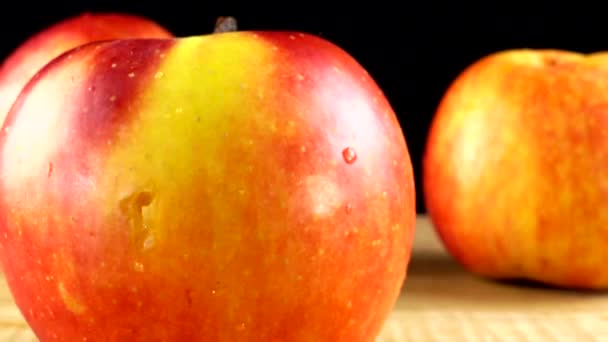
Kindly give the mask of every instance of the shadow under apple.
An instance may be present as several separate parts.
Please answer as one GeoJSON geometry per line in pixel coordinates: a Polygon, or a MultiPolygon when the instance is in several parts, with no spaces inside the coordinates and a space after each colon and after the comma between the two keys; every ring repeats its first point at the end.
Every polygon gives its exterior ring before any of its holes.
{"type": "Polygon", "coordinates": [[[573,310],[582,309],[599,301],[608,305],[608,291],[590,291],[561,288],[526,279],[493,279],[477,275],[468,271],[446,252],[441,250],[430,251],[426,250],[418,251],[414,249],[412,253],[407,275],[397,307],[402,310],[448,310],[493,311],[540,311],[573,310]]]}

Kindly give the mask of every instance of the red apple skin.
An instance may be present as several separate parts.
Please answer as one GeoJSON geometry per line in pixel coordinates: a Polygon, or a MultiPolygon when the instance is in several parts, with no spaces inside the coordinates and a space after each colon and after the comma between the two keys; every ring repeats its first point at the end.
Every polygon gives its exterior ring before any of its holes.
{"type": "Polygon", "coordinates": [[[352,57],[330,42],[311,35],[285,32],[234,32],[176,39],[119,40],[82,46],[51,62],[27,85],[7,118],[0,142],[0,256],[13,297],[36,335],[43,341],[61,340],[156,341],[373,341],[393,307],[406,277],[415,223],[415,194],[412,167],[406,142],[396,116],[378,85],[352,57]]]}
{"type": "Polygon", "coordinates": [[[22,88],[33,75],[48,62],[62,53],[83,44],[99,40],[105,40],[121,38],[171,38],[172,34],[166,29],[150,19],[135,15],[120,13],[87,13],[65,19],[50,26],[35,34],[20,45],[5,59],[0,67],[0,122],[4,121],[6,115],[22,88]]]}
{"type": "Polygon", "coordinates": [[[481,59],[463,71],[446,91],[431,126],[423,163],[423,188],[426,208],[441,238],[452,255],[470,271],[483,276],[498,279],[527,279],[558,287],[588,289],[604,289],[608,287],[608,188],[608,57],[604,52],[586,55],[560,50],[510,50],[496,53],[481,59]]]}

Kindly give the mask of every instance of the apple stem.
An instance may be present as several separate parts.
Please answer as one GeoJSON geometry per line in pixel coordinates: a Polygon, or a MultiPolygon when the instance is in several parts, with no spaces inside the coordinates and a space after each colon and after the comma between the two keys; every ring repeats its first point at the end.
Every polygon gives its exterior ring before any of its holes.
{"type": "Polygon", "coordinates": [[[230,16],[221,16],[216,20],[215,27],[213,32],[216,33],[232,32],[237,31],[237,22],[235,18],[230,16]]]}

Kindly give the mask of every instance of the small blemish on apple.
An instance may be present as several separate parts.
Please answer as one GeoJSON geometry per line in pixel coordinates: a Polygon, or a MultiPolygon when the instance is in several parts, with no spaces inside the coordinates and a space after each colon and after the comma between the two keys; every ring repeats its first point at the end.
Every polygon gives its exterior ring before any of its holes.
{"type": "Polygon", "coordinates": [[[306,152],[306,146],[302,145],[300,148],[300,150],[302,153],[306,152]]]}
{"type": "Polygon", "coordinates": [[[296,76],[297,80],[300,81],[304,80],[304,76],[302,74],[298,73],[296,76]]]}
{"type": "Polygon", "coordinates": [[[345,207],[345,210],[347,214],[353,213],[352,212],[353,209],[352,204],[348,203],[347,203],[345,207]]]}
{"type": "Polygon", "coordinates": [[[134,243],[145,251],[153,247],[155,243],[154,237],[144,223],[143,218],[143,208],[151,205],[155,195],[149,191],[138,191],[124,198],[120,201],[119,206],[124,215],[128,217],[134,243]]]}
{"type": "Polygon", "coordinates": [[[134,264],[133,266],[135,271],[138,272],[144,272],[144,265],[140,262],[134,262],[134,264]]]}
{"type": "Polygon", "coordinates": [[[142,246],[144,252],[154,247],[155,243],[154,235],[150,234],[144,239],[142,246]]]}
{"type": "Polygon", "coordinates": [[[320,218],[327,217],[333,214],[337,208],[341,206],[343,201],[341,192],[340,191],[336,184],[327,177],[319,175],[313,175],[307,177],[305,180],[305,188],[310,201],[310,207],[315,218],[320,218]]]}
{"type": "Polygon", "coordinates": [[[293,35],[289,35],[289,39],[291,40],[295,40],[297,38],[293,35]]]}
{"type": "Polygon", "coordinates": [[[110,102],[114,102],[116,99],[116,95],[113,95],[109,98],[110,102]]]}
{"type": "Polygon", "coordinates": [[[68,310],[73,313],[79,315],[84,313],[87,309],[85,305],[84,305],[70,294],[67,290],[62,282],[58,282],[57,286],[59,294],[63,302],[68,310]]]}
{"type": "Polygon", "coordinates": [[[134,78],[135,77],[135,73],[134,72],[130,72],[128,75],[129,78],[134,78]]]}
{"type": "Polygon", "coordinates": [[[164,73],[161,71],[159,71],[155,73],[154,78],[156,79],[160,79],[164,77],[164,73]]]}

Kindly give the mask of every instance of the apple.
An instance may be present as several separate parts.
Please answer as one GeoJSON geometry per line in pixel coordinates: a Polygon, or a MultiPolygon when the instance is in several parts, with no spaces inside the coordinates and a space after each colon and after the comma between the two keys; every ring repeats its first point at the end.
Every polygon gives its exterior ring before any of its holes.
{"type": "Polygon", "coordinates": [[[513,49],[495,52],[471,64],[457,76],[442,98],[431,126],[423,159],[423,189],[426,209],[447,249],[468,270],[483,277],[495,279],[523,279],[555,287],[587,289],[600,289],[608,287],[608,206],[608,67],[608,53],[585,54],[555,49],[513,49]]]}
{"type": "Polygon", "coordinates": [[[406,276],[415,224],[415,190],[410,156],[398,119],[379,86],[353,57],[333,43],[308,33],[252,30],[209,34],[169,39],[124,39],[92,43],[69,51],[45,66],[26,86],[6,119],[0,142],[0,258],[15,301],[39,340],[91,341],[101,339],[115,341],[373,341],[393,307],[406,276]]]}
{"type": "Polygon", "coordinates": [[[4,60],[0,67],[0,122],[4,121],[6,115],[22,88],[33,75],[43,66],[55,57],[68,50],[93,41],[121,38],[169,38],[173,36],[169,31],[150,19],[144,17],[123,13],[91,13],[88,12],[64,19],[36,33],[21,44],[8,56],[4,60]]]}

